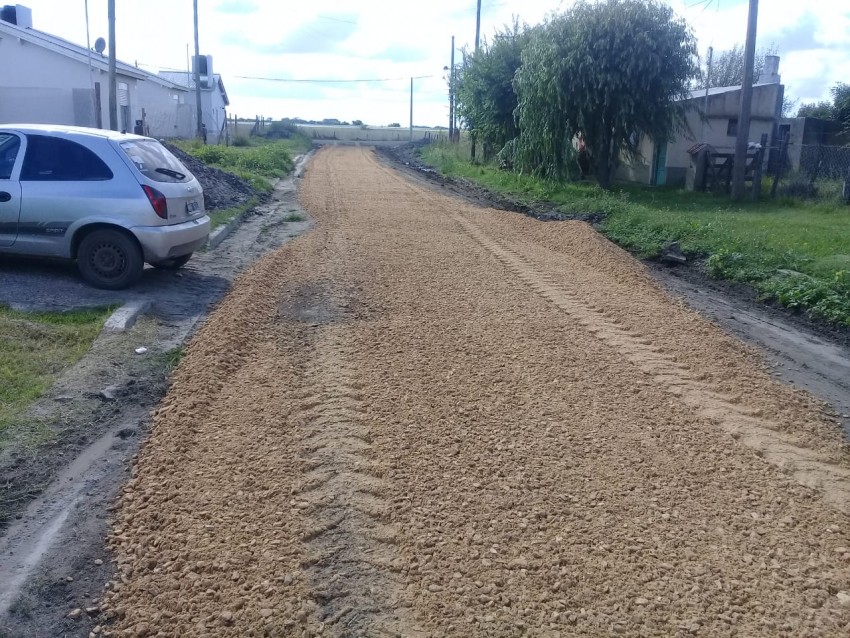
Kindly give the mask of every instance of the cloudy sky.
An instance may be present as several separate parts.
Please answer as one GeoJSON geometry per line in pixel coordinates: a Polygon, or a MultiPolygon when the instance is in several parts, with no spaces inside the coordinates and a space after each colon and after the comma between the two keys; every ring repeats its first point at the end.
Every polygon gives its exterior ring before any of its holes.
{"type": "MultiPolygon", "coordinates": [[[[214,70],[222,75],[231,100],[231,112],[247,116],[359,119],[371,124],[408,123],[410,77],[414,75],[415,124],[431,125],[445,123],[448,113],[443,67],[448,65],[453,34],[458,51],[474,42],[476,0],[310,0],[306,2],[275,0],[199,0],[201,53],[214,55],[214,70]],[[255,78],[294,80],[343,80],[386,79],[382,82],[282,82],[255,78]]],[[[758,34],[758,46],[775,45],[781,56],[780,71],[788,95],[803,102],[825,98],[832,83],[850,80],[850,2],[839,0],[804,2],[797,0],[762,0],[758,34]]],[[[149,70],[186,68],[187,44],[192,42],[192,0],[117,0],[117,57],[149,70]]],[[[717,51],[745,40],[747,0],[666,0],[692,25],[702,52],[712,45],[717,51]]],[[[86,41],[85,0],[17,0],[33,9],[34,27],[84,45],[86,41]]],[[[550,13],[567,8],[573,0],[483,0],[482,35],[487,36],[516,16],[533,25],[550,13]]],[[[91,41],[107,34],[107,0],[88,0],[91,41]]]]}

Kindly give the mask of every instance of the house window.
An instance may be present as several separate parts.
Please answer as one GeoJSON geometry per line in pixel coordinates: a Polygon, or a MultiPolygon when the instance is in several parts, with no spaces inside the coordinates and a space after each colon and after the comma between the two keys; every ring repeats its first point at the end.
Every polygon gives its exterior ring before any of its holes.
{"type": "Polygon", "coordinates": [[[729,120],[727,126],[727,136],[732,137],[737,137],[738,129],[738,118],[733,118],[729,120]]]}

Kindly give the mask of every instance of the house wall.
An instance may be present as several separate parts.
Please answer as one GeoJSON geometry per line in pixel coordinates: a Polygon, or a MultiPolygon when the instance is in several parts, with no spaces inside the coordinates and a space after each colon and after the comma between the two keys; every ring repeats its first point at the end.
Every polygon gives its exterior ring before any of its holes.
{"type": "Polygon", "coordinates": [[[148,134],[153,137],[160,138],[191,138],[194,133],[194,117],[191,104],[187,103],[188,92],[183,89],[178,89],[166,86],[154,80],[143,80],[136,83],[132,109],[133,121],[142,119],[142,112],[144,108],[144,118],[148,134]]]}
{"type": "Polygon", "coordinates": [[[217,143],[221,131],[226,119],[226,106],[221,92],[216,87],[212,90],[202,89],[201,96],[202,111],[203,121],[207,128],[208,141],[211,143],[217,143]]]}
{"type": "Polygon", "coordinates": [[[786,126],[789,132],[788,158],[792,169],[796,170],[800,169],[801,157],[805,145],[842,145],[846,140],[841,133],[841,123],[817,118],[801,117],[799,118],[785,118],[780,122],[786,126]]]}
{"type": "MultiPolygon", "coordinates": [[[[667,185],[684,185],[691,161],[687,150],[698,142],[706,142],[720,151],[734,149],[736,136],[729,134],[730,119],[737,121],[739,115],[741,90],[733,90],[709,96],[707,111],[708,119],[704,123],[700,115],[704,105],[704,97],[691,100],[696,108],[690,111],[687,117],[689,131],[680,135],[669,143],[667,155],[667,185]]],[[[763,134],[768,135],[768,144],[772,143],[775,123],[780,113],[783,94],[783,86],[778,84],[754,85],[749,136],[749,142],[759,142],[763,134]]]]}
{"type": "MultiPolygon", "coordinates": [[[[89,62],[72,58],[35,43],[20,39],[11,34],[0,33],[0,112],[0,123],[23,123],[56,124],[97,127],[99,109],[102,128],[109,128],[109,101],[108,72],[95,67],[89,80],[89,62]],[[93,83],[100,83],[100,99],[96,101],[93,83]]],[[[185,98],[187,91],[170,87],[155,80],[141,80],[121,73],[119,68],[116,82],[126,84],[129,101],[129,121],[126,128],[131,132],[135,120],[142,119],[143,107],[151,135],[158,137],[191,137],[194,130],[194,118],[185,98]]],[[[119,128],[125,127],[119,108],[119,128]]]]}
{"type": "MultiPolygon", "coordinates": [[[[95,68],[92,80],[101,84],[101,101],[97,105],[93,98],[88,65],[27,41],[19,40],[12,36],[3,35],[0,39],[0,72],[0,122],[55,124],[86,126],[96,126],[96,108],[101,108],[104,126],[108,126],[108,88],[105,74],[95,68]]],[[[136,81],[132,78],[119,76],[121,81],[131,84],[136,81]]]]}

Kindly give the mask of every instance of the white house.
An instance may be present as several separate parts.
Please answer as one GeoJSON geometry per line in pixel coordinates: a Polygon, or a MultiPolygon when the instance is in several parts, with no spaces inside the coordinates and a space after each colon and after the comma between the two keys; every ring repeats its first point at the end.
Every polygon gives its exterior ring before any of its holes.
{"type": "MultiPolygon", "coordinates": [[[[109,128],[108,58],[102,54],[33,28],[32,13],[26,6],[4,7],[0,16],[0,123],[31,123],[60,124],[109,128]]],[[[135,121],[142,120],[146,134],[156,137],[193,137],[195,129],[193,109],[185,86],[116,60],[118,95],[118,130],[134,131],[135,121]]]]}
{"type": "MultiPolygon", "coordinates": [[[[687,122],[690,130],[671,140],[654,140],[645,135],[640,140],[639,157],[623,163],[618,170],[617,177],[624,180],[656,185],[685,185],[688,173],[691,168],[691,157],[687,151],[697,143],[705,143],[720,151],[732,150],[735,144],[741,97],[741,86],[709,88],[707,98],[705,89],[692,91],[687,102],[688,109],[687,122]]],[[[770,144],[780,117],[784,93],[778,72],[779,56],[766,56],[764,69],[758,83],[753,87],[749,141],[758,143],[763,133],[767,135],[770,144]]]]}
{"type": "MultiPolygon", "coordinates": [[[[201,66],[200,73],[202,122],[206,126],[209,143],[218,143],[224,140],[227,134],[227,108],[230,104],[229,99],[220,75],[212,72],[212,56],[200,56],[201,66]]],[[[189,101],[194,107],[196,96],[194,75],[188,72],[172,72],[160,71],[158,75],[165,80],[185,88],[189,93],[189,101]]]]}

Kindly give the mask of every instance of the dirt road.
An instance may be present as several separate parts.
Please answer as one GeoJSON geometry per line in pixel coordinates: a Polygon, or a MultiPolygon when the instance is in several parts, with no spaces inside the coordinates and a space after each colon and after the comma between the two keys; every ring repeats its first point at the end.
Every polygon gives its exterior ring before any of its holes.
{"type": "Polygon", "coordinates": [[[545,224],[516,214],[476,208],[425,189],[379,163],[367,148],[335,148],[319,151],[308,170],[300,198],[318,225],[247,272],[192,342],[116,511],[113,532],[117,577],[103,600],[113,636],[650,636],[844,636],[850,628],[850,451],[818,402],[773,381],[752,352],[659,290],[639,264],[580,222],[545,224]]]}

